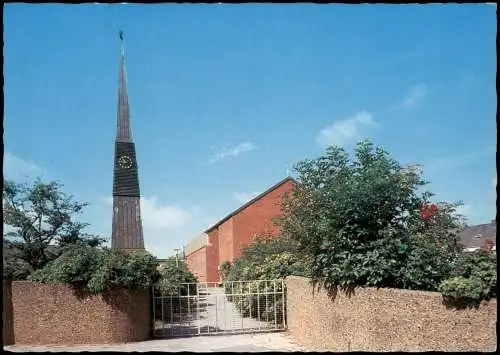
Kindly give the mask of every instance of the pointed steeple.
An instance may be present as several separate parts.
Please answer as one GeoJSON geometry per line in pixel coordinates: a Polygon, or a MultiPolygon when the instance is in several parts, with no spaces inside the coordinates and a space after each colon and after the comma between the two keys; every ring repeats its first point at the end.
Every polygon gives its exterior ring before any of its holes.
{"type": "Polygon", "coordinates": [[[119,78],[118,103],[117,131],[116,141],[124,142],[132,142],[132,138],[130,113],[128,97],[127,84],[126,72],[125,65],[124,44],[123,39],[123,33],[121,30],[119,34],[120,39],[121,51],[120,57],[119,78]]]}
{"type": "Polygon", "coordinates": [[[138,174],[138,167],[136,155],[135,145],[132,138],[125,66],[123,39],[123,34],[120,30],[121,50],[119,77],[117,127],[117,134],[115,142],[115,152],[113,182],[113,210],[112,233],[111,248],[114,250],[144,250],[144,241],[140,210],[140,192],[138,174]]]}

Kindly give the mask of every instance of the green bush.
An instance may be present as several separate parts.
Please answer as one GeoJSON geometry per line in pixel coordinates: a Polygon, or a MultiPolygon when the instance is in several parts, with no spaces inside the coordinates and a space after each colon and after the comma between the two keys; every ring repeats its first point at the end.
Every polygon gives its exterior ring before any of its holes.
{"type": "Polygon", "coordinates": [[[497,289],[497,261],[495,255],[490,255],[486,250],[479,250],[477,251],[464,253],[458,257],[452,265],[452,269],[451,276],[440,284],[439,290],[443,295],[448,303],[463,306],[471,306],[479,304],[481,300],[496,298],[497,289]]]}
{"type": "Polygon", "coordinates": [[[427,204],[432,194],[421,190],[427,183],[422,180],[420,171],[413,166],[402,166],[385,151],[366,140],[357,145],[353,155],[348,154],[342,147],[330,147],[322,157],[297,163],[298,183],[292,195],[284,200],[283,234],[297,243],[299,253],[309,260],[311,276],[314,282],[329,289],[339,287],[350,289],[357,286],[386,287],[426,290],[436,290],[441,281],[449,277],[451,262],[461,250],[454,234],[448,231],[463,228],[463,221],[454,211],[459,204],[437,203],[437,210],[431,218],[422,219],[421,206],[427,204]]]}
{"type": "Polygon", "coordinates": [[[424,235],[417,235],[411,237],[409,241],[409,249],[407,254],[407,258],[401,271],[401,278],[402,282],[398,286],[402,288],[431,291],[436,291],[439,284],[450,275],[452,268],[452,262],[462,253],[458,250],[444,250],[437,245],[434,240],[428,238],[424,235]]]}
{"type": "Polygon", "coordinates": [[[161,301],[155,302],[155,320],[172,321],[180,314],[190,310],[193,311],[196,309],[197,284],[198,280],[194,274],[190,272],[186,265],[183,261],[177,261],[172,257],[160,271],[160,277],[158,281],[154,286],[154,292],[156,296],[162,296],[161,301]]]}
{"type": "Polygon", "coordinates": [[[130,289],[144,289],[153,285],[159,278],[156,258],[146,252],[137,252],[133,253],[123,252],[113,252],[107,249],[80,246],[69,249],[56,259],[50,262],[44,267],[32,273],[27,279],[35,282],[68,284],[77,287],[82,287],[94,294],[104,293],[113,289],[123,288],[130,289]]]}
{"type": "Polygon", "coordinates": [[[232,302],[242,315],[246,317],[258,318],[262,320],[276,321],[280,325],[283,321],[283,311],[274,312],[275,309],[281,310],[284,302],[283,296],[284,292],[282,283],[272,281],[283,279],[288,275],[307,276],[306,265],[295,252],[295,244],[283,237],[275,238],[264,236],[259,238],[250,246],[244,249],[241,256],[234,261],[229,270],[227,277],[224,281],[224,287],[228,300],[232,302]],[[230,297],[232,293],[243,294],[239,296],[230,297]]]}
{"type": "Polygon", "coordinates": [[[221,278],[223,281],[227,279],[229,273],[232,265],[231,264],[229,261],[226,261],[222,263],[220,267],[220,272],[221,278]]]}
{"type": "Polygon", "coordinates": [[[181,261],[176,262],[175,259],[171,259],[160,270],[160,277],[158,281],[155,285],[155,290],[164,294],[179,296],[196,295],[196,289],[198,280],[194,274],[190,271],[185,263],[181,261]]]}
{"type": "Polygon", "coordinates": [[[250,317],[262,321],[273,322],[279,325],[283,324],[286,307],[285,301],[286,297],[283,280],[253,280],[255,281],[236,282],[232,283],[227,281],[224,285],[228,300],[232,302],[243,317],[250,317]],[[235,296],[231,296],[234,292],[235,296]]]}

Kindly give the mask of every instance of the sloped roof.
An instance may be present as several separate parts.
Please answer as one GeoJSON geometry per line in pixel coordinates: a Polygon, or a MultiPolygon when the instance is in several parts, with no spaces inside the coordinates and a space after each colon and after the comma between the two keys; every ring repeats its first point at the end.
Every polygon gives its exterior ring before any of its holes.
{"type": "Polygon", "coordinates": [[[478,248],[482,247],[487,240],[491,240],[496,247],[496,221],[489,222],[491,223],[472,226],[466,228],[461,232],[459,233],[460,241],[464,244],[466,248],[478,248]]]}
{"type": "Polygon", "coordinates": [[[270,193],[278,188],[287,182],[292,182],[296,183],[296,180],[291,177],[287,177],[271,187],[265,191],[249,201],[213,225],[210,228],[206,229],[204,233],[208,233],[219,226],[232,217],[236,215],[254,203],[270,193]]]}

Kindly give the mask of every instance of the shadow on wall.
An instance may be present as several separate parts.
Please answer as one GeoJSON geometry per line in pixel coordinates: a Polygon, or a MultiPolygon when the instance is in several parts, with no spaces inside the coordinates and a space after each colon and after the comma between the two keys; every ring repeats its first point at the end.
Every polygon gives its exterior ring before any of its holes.
{"type": "MultiPolygon", "coordinates": [[[[349,298],[356,296],[356,286],[351,285],[345,286],[330,286],[322,285],[318,282],[311,280],[310,283],[311,287],[311,291],[313,296],[318,293],[321,294],[323,291],[331,300],[331,302],[335,302],[338,294],[340,292],[345,296],[349,298]]],[[[467,299],[458,301],[451,297],[446,297],[442,296],[442,304],[448,309],[464,310],[473,308],[478,309],[481,304],[485,304],[486,301],[469,300],[467,299]]]]}
{"type": "Polygon", "coordinates": [[[12,297],[11,282],[3,280],[3,291],[2,289],[3,297],[3,315],[2,313],[3,321],[3,327],[2,331],[3,335],[3,345],[11,345],[15,343],[14,332],[13,309],[12,301],[12,297]]]}

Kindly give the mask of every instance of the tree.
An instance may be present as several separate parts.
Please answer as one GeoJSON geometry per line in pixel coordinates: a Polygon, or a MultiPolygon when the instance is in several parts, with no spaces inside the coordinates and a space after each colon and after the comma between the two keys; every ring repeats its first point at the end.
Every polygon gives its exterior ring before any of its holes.
{"type": "Polygon", "coordinates": [[[197,305],[198,287],[197,283],[198,281],[196,277],[188,268],[183,260],[178,260],[174,257],[170,257],[160,270],[160,277],[158,281],[155,285],[154,292],[162,296],[162,301],[154,303],[155,310],[154,314],[156,319],[164,321],[169,321],[173,320],[174,314],[185,312],[186,310],[195,312],[197,305]]]}
{"type": "Polygon", "coordinates": [[[157,291],[165,294],[179,296],[196,295],[196,284],[198,281],[196,277],[188,268],[184,261],[175,259],[175,257],[170,257],[160,270],[161,277],[156,286],[157,291]]]}
{"type": "Polygon", "coordinates": [[[94,247],[101,245],[102,239],[84,232],[87,224],[75,221],[75,216],[80,213],[87,203],[76,202],[62,191],[62,185],[56,182],[44,183],[38,178],[32,185],[22,184],[11,181],[4,181],[3,198],[4,225],[9,229],[4,234],[4,253],[5,261],[4,278],[17,279],[25,279],[31,272],[41,269],[51,261],[56,259],[67,249],[79,245],[94,247]]]}
{"type": "Polygon", "coordinates": [[[46,283],[59,283],[71,285],[80,290],[86,290],[94,294],[101,294],[116,289],[145,289],[158,282],[160,275],[158,271],[158,263],[155,257],[144,251],[131,252],[113,251],[106,248],[97,248],[84,245],[80,245],[66,250],[56,259],[47,263],[44,267],[34,272],[27,278],[32,281],[46,283]]]}
{"type": "Polygon", "coordinates": [[[442,261],[452,259],[460,249],[456,242],[456,236],[449,231],[460,229],[462,225],[454,210],[457,204],[438,205],[431,209],[432,215],[426,212],[424,221],[420,212],[421,205],[427,205],[432,196],[431,192],[418,192],[428,183],[421,179],[421,172],[413,166],[402,166],[385,151],[366,140],[359,142],[352,157],[342,148],[333,146],[328,148],[325,155],[315,159],[302,161],[294,167],[299,176],[297,185],[292,195],[285,199],[283,206],[285,214],[282,224],[284,235],[298,243],[298,252],[309,262],[312,279],[328,287],[353,287],[359,285],[425,289],[436,289],[440,281],[449,274],[448,265],[442,261]],[[432,255],[431,268],[424,265],[432,255]]]}

